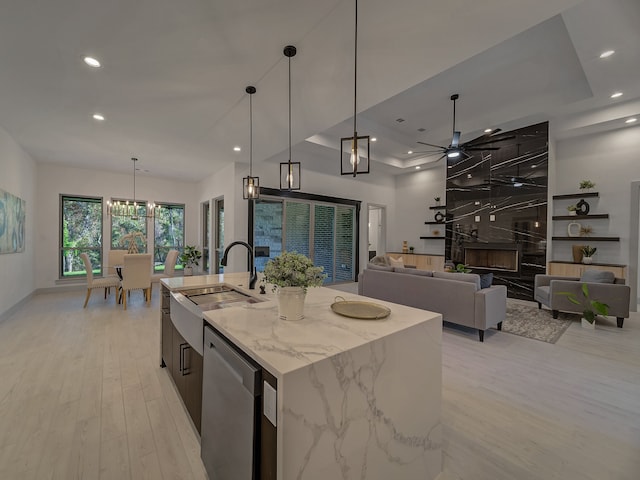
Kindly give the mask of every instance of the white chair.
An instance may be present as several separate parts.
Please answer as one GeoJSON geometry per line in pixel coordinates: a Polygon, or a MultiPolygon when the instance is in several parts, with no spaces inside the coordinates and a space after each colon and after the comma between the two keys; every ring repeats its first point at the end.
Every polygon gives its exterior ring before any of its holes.
{"type": "Polygon", "coordinates": [[[146,302],[149,303],[151,298],[151,272],[152,254],[125,254],[124,257],[123,279],[120,283],[121,289],[119,294],[125,310],[127,309],[127,296],[131,290],[143,290],[146,302]]]}
{"type": "Polygon", "coordinates": [[[104,288],[105,292],[104,295],[106,300],[108,290],[112,287],[118,288],[120,282],[117,277],[107,277],[94,279],[93,270],[89,257],[86,253],[81,253],[80,256],[84,262],[87,279],[87,293],[83,308],[87,306],[93,288],[104,288]]]}
{"type": "Polygon", "coordinates": [[[175,272],[175,267],[179,253],[177,250],[171,249],[167,254],[165,261],[164,268],[164,272],[151,275],[151,282],[156,283],[160,282],[160,279],[165,278],[173,277],[175,272]]]}
{"type": "Polygon", "coordinates": [[[115,265],[123,265],[124,261],[124,255],[127,254],[127,250],[118,249],[110,249],[108,256],[108,271],[109,275],[113,275],[117,276],[117,273],[115,269],[115,265]]]}

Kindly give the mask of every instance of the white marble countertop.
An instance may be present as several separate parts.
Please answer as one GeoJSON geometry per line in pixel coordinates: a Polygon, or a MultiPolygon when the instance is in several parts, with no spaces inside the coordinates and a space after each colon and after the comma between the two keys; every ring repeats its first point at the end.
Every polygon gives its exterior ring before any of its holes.
{"type": "MultiPolygon", "coordinates": [[[[346,293],[328,288],[309,288],[305,302],[305,318],[299,321],[279,320],[276,296],[267,285],[267,295],[259,295],[259,289],[247,292],[267,301],[259,303],[204,312],[205,319],[277,378],[281,378],[287,373],[387,336],[426,321],[441,321],[440,314],[346,293]],[[384,305],[391,309],[391,314],[383,320],[361,320],[344,317],[333,312],[330,307],[338,295],[347,300],[365,300],[384,305]]],[[[228,277],[225,283],[233,283],[228,277]]]]}

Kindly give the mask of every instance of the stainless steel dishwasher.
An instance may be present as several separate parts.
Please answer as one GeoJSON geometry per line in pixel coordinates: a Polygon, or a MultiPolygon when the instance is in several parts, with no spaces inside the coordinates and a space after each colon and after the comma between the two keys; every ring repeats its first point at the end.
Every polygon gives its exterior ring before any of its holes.
{"type": "Polygon", "coordinates": [[[257,478],[259,467],[259,429],[261,368],[250,359],[238,352],[210,326],[205,326],[204,343],[201,445],[201,457],[210,478],[217,480],[253,480],[257,478]]]}

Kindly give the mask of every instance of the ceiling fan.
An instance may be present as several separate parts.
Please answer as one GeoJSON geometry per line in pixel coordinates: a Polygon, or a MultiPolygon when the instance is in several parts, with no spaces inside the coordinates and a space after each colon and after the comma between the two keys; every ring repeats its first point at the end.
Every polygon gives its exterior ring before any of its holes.
{"type": "Polygon", "coordinates": [[[450,98],[453,102],[453,120],[452,139],[449,146],[442,146],[419,141],[417,143],[435,148],[433,150],[417,152],[412,152],[415,154],[426,154],[426,156],[441,155],[436,161],[446,158],[455,160],[459,160],[471,158],[474,155],[467,152],[499,150],[500,147],[492,146],[486,146],[497,142],[515,138],[513,135],[504,137],[496,138],[496,134],[502,129],[496,129],[489,132],[465,143],[460,143],[461,132],[456,130],[456,102],[459,98],[459,94],[453,94],[450,98]]]}

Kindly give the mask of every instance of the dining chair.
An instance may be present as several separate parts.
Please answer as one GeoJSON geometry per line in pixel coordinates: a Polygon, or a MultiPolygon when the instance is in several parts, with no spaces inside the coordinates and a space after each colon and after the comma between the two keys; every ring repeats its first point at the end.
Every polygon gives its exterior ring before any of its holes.
{"type": "Polygon", "coordinates": [[[117,273],[115,269],[115,265],[123,265],[124,261],[124,255],[127,254],[127,251],[122,249],[110,249],[108,256],[108,275],[116,275],[117,273]]]}
{"type": "Polygon", "coordinates": [[[81,253],[80,256],[84,262],[87,280],[87,292],[83,308],[87,306],[91,293],[94,288],[104,288],[104,295],[106,300],[107,294],[111,287],[118,288],[120,283],[119,279],[115,277],[94,278],[93,274],[93,270],[90,259],[86,253],[81,253]]]}
{"type": "Polygon", "coordinates": [[[149,303],[151,299],[151,272],[152,254],[125,254],[122,273],[123,277],[120,283],[120,298],[126,311],[127,307],[127,296],[131,290],[143,290],[146,302],[149,303]]]}
{"type": "Polygon", "coordinates": [[[175,272],[175,267],[179,253],[177,250],[171,249],[167,254],[165,261],[164,268],[164,272],[151,275],[151,280],[152,284],[160,282],[160,279],[165,278],[173,277],[175,272]]]}

